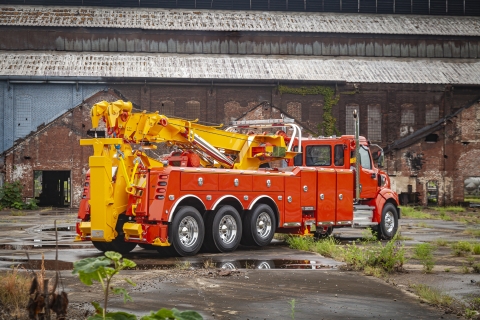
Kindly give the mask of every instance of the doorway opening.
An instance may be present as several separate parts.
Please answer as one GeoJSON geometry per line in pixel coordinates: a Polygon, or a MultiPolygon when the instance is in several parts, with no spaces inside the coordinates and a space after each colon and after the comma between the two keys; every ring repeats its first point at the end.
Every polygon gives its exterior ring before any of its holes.
{"type": "Polygon", "coordinates": [[[428,181],[427,184],[427,205],[431,206],[435,206],[438,205],[438,182],[436,181],[428,181]]]}
{"type": "Polygon", "coordinates": [[[38,206],[68,207],[71,205],[71,184],[70,171],[34,171],[34,197],[38,202],[38,206]]]}

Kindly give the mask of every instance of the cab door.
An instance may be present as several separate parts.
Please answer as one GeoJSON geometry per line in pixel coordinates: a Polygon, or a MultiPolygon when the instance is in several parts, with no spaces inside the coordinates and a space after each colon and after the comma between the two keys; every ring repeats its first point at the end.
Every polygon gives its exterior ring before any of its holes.
{"type": "Polygon", "coordinates": [[[378,176],[377,169],[373,166],[372,159],[369,149],[366,146],[360,145],[359,149],[360,171],[360,198],[373,198],[377,195],[378,181],[378,176]]]}

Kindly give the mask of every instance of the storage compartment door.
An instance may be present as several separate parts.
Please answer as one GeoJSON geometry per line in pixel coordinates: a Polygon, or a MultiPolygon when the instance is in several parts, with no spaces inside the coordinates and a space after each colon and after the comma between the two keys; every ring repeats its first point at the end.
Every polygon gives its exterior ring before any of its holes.
{"type": "Polygon", "coordinates": [[[354,176],[352,170],[340,169],[337,172],[337,191],[336,202],[337,200],[336,220],[338,225],[347,225],[352,224],[353,216],[353,207],[354,185],[354,176]]]}

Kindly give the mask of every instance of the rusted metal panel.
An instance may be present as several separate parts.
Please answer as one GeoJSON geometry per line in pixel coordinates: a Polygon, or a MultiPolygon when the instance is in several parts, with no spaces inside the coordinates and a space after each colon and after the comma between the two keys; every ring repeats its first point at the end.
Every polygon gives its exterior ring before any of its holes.
{"type": "Polygon", "coordinates": [[[409,44],[409,56],[412,57],[417,57],[418,55],[418,45],[417,41],[409,41],[408,46],[409,44]]]}
{"type": "Polygon", "coordinates": [[[340,38],[339,40],[338,38],[339,50],[339,55],[343,56],[347,56],[348,54],[348,40],[344,39],[345,38],[340,38]]]}
{"type": "Polygon", "coordinates": [[[316,41],[313,44],[313,55],[322,55],[322,46],[320,42],[316,41]]]}
{"type": "Polygon", "coordinates": [[[278,42],[272,42],[271,45],[271,54],[276,55],[280,54],[280,47],[278,42]]]}
{"type": "Polygon", "coordinates": [[[313,55],[313,46],[310,44],[305,44],[304,47],[304,54],[307,55],[313,55]]]}
{"type": "Polygon", "coordinates": [[[324,40],[321,45],[322,45],[322,55],[327,56],[332,55],[331,50],[331,45],[329,41],[324,40]]]}
{"type": "Polygon", "coordinates": [[[211,53],[218,54],[220,53],[220,41],[217,39],[213,40],[212,38],[211,43],[211,53]]]}
{"type": "Polygon", "coordinates": [[[460,47],[461,54],[461,58],[469,58],[469,46],[468,42],[461,42],[460,47]]]}
{"type": "MultiPolygon", "coordinates": [[[[220,43],[220,53],[224,54],[228,54],[229,53],[229,49],[228,42],[227,40],[222,40],[220,43]]],[[[193,52],[193,45],[192,47],[192,54],[193,52]]]]}
{"type": "Polygon", "coordinates": [[[357,55],[357,52],[356,41],[352,39],[349,39],[348,44],[348,55],[353,56],[357,55]]]}
{"type": "Polygon", "coordinates": [[[397,57],[401,57],[400,46],[398,42],[392,42],[391,45],[391,52],[392,56],[397,57]]]}
{"type": "Polygon", "coordinates": [[[122,28],[152,30],[193,30],[216,31],[258,31],[341,33],[386,34],[441,35],[474,36],[480,36],[480,24],[477,17],[449,17],[427,16],[381,15],[339,13],[316,13],[241,11],[220,11],[177,9],[173,10],[150,8],[113,8],[91,7],[58,7],[18,6],[11,5],[3,7],[0,13],[0,25],[23,26],[77,27],[92,28],[122,28]]]}
{"type": "Polygon", "coordinates": [[[427,45],[426,46],[426,55],[428,58],[432,58],[435,57],[435,43],[432,41],[426,41],[427,45]]]}
{"type": "Polygon", "coordinates": [[[236,41],[230,40],[229,43],[229,53],[232,54],[237,54],[238,52],[238,42],[236,41]]]}
{"type": "Polygon", "coordinates": [[[478,56],[477,52],[478,48],[478,43],[475,41],[470,41],[469,44],[469,57],[472,58],[477,58],[478,56]]]}
{"type": "Polygon", "coordinates": [[[452,41],[452,57],[455,58],[460,58],[461,56],[461,43],[458,41],[452,41]]]}
{"type": "MultiPolygon", "coordinates": [[[[86,38],[82,40],[82,45],[83,51],[91,51],[92,49],[91,44],[91,40],[90,38],[86,38]]],[[[125,49],[121,50],[118,51],[125,51],[125,49]]],[[[124,42],[123,43],[124,45],[124,42]]]]}
{"type": "Polygon", "coordinates": [[[375,55],[376,56],[380,57],[383,56],[383,41],[379,39],[375,39],[374,45],[374,49],[375,55]]]}
{"type": "MultiPolygon", "coordinates": [[[[108,37],[106,36],[101,36],[103,37],[99,38],[99,51],[104,52],[108,52],[109,48],[108,43],[108,37]]],[[[140,50],[138,51],[142,51],[144,50],[140,50]]]]}
{"type": "Polygon", "coordinates": [[[440,43],[436,42],[435,45],[435,57],[439,58],[443,58],[443,45],[440,43]]]}
{"type": "Polygon", "coordinates": [[[154,40],[155,39],[150,39],[148,42],[149,47],[148,50],[150,52],[158,52],[159,50],[159,45],[158,41],[154,40]]]}
{"type": "Polygon", "coordinates": [[[403,57],[409,57],[409,43],[405,41],[402,41],[400,44],[400,56],[403,57]]]}
{"type": "Polygon", "coordinates": [[[447,58],[451,58],[452,56],[452,43],[449,41],[445,41],[443,44],[443,57],[447,58]]]}
{"type": "Polygon", "coordinates": [[[365,44],[365,56],[369,56],[371,57],[375,56],[375,45],[373,41],[366,41],[365,44]]]}
{"type": "Polygon", "coordinates": [[[167,41],[167,45],[168,51],[169,53],[173,53],[176,52],[176,41],[174,39],[170,39],[167,41]]]}
{"type": "Polygon", "coordinates": [[[203,43],[200,41],[194,41],[194,53],[202,53],[203,51],[203,43]]]}
{"type": "Polygon", "coordinates": [[[419,40],[418,43],[418,57],[426,57],[427,55],[427,47],[426,40],[419,40]]]}
{"type": "Polygon", "coordinates": [[[365,50],[366,52],[366,47],[365,42],[361,41],[356,43],[358,44],[356,45],[357,49],[357,55],[360,56],[364,56],[366,55],[365,50]]]}
{"type": "Polygon", "coordinates": [[[118,49],[117,42],[117,38],[115,37],[111,38],[109,38],[108,43],[108,51],[112,52],[116,52],[118,49]]]}
{"type": "Polygon", "coordinates": [[[383,56],[388,57],[392,56],[392,45],[390,41],[388,40],[384,40],[383,43],[383,56]]]}

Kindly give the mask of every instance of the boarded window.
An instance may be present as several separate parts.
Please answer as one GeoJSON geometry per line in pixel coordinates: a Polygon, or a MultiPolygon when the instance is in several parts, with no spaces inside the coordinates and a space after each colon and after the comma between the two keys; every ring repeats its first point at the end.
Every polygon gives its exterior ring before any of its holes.
{"type": "Polygon", "coordinates": [[[426,106],[426,124],[431,124],[439,120],[439,106],[438,106],[430,104],[426,106]]]}
{"type": "Polygon", "coordinates": [[[190,101],[186,102],[186,112],[187,118],[192,119],[200,119],[201,116],[200,111],[200,102],[196,101],[190,101]]]}
{"type": "Polygon", "coordinates": [[[169,100],[165,100],[160,103],[159,109],[159,113],[168,116],[174,116],[175,114],[175,104],[174,102],[169,100]]]}
{"type": "Polygon", "coordinates": [[[302,121],[302,112],[301,103],[297,102],[291,102],[287,104],[287,113],[292,116],[292,117],[298,121],[302,121]]]}
{"type": "Polygon", "coordinates": [[[402,110],[401,119],[401,124],[406,125],[414,125],[415,123],[415,114],[413,110],[402,110]]]}
{"type": "Polygon", "coordinates": [[[15,124],[14,122],[15,130],[15,139],[22,138],[29,134],[31,130],[32,116],[32,97],[28,95],[21,95],[16,97],[15,104],[15,124]]]}
{"type": "Polygon", "coordinates": [[[368,105],[368,139],[372,140],[373,141],[381,141],[381,111],[380,113],[381,108],[380,105],[376,104],[377,105],[368,105]]]}
{"type": "Polygon", "coordinates": [[[346,106],[346,125],[345,134],[348,135],[354,135],[355,133],[355,121],[353,117],[353,114],[354,110],[360,111],[359,110],[359,105],[357,104],[349,104],[347,105],[346,106]]]}

